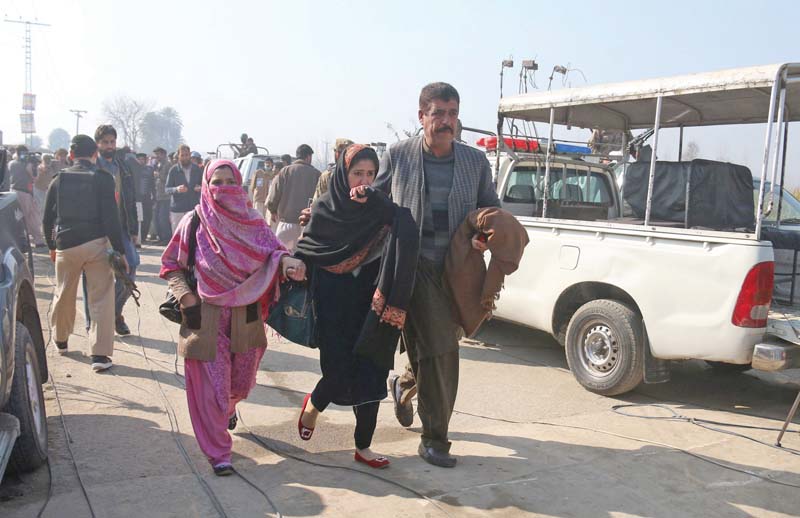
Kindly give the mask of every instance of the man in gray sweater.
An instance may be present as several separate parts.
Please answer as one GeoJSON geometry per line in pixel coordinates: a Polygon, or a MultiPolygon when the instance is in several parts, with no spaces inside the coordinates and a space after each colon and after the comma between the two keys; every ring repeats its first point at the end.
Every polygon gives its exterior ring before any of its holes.
{"type": "MultiPolygon", "coordinates": [[[[389,379],[398,419],[405,427],[413,423],[412,396],[417,393],[422,432],[418,454],[430,464],[442,467],[455,467],[456,459],[449,452],[448,430],[458,388],[459,364],[458,325],[455,321],[452,295],[443,282],[444,260],[453,234],[471,211],[480,208],[500,205],[492,180],[490,165],[482,151],[454,141],[459,114],[460,98],[457,90],[447,83],[432,83],[423,88],[420,95],[418,116],[425,135],[396,143],[383,156],[375,187],[390,193],[394,202],[410,209],[419,228],[420,254],[407,322],[402,334],[402,342],[408,354],[409,363],[404,374],[389,379]]],[[[473,246],[483,252],[487,247],[474,238],[473,246]]]]}

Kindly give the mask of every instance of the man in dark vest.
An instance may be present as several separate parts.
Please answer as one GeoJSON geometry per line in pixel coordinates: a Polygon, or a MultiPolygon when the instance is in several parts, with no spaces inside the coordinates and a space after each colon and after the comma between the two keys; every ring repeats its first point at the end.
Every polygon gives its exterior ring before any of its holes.
{"type": "MultiPolygon", "coordinates": [[[[420,95],[418,117],[424,131],[422,135],[395,144],[381,157],[381,167],[374,186],[390,194],[394,202],[410,209],[419,228],[420,252],[413,293],[408,312],[408,320],[402,334],[402,342],[408,354],[409,365],[403,375],[389,380],[398,420],[406,427],[413,422],[412,395],[417,392],[418,413],[422,422],[422,435],[418,453],[428,463],[442,467],[454,467],[457,459],[449,453],[448,429],[457,394],[459,371],[459,326],[455,323],[452,296],[443,282],[444,261],[452,236],[469,213],[478,208],[500,205],[493,183],[490,166],[483,152],[454,141],[459,116],[460,98],[457,90],[447,83],[432,83],[423,88],[420,95]]],[[[487,246],[473,238],[473,247],[484,252],[487,246]]]]}
{"type": "Polygon", "coordinates": [[[93,370],[99,371],[111,368],[114,337],[114,275],[109,260],[109,247],[120,254],[127,270],[127,265],[118,208],[115,198],[115,180],[111,174],[96,167],[97,145],[91,137],[77,134],[72,140],[69,154],[75,165],[61,171],[51,183],[47,192],[44,206],[43,229],[51,257],[55,264],[57,285],[52,317],[56,347],[61,355],[67,352],[69,335],[73,332],[78,282],[83,271],[88,282],[88,305],[91,318],[90,338],[93,370]]]}

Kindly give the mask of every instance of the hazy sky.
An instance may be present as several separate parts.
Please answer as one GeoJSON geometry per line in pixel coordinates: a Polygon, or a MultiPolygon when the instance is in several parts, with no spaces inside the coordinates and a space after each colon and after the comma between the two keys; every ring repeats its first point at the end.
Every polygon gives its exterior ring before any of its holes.
{"type": "MultiPolygon", "coordinates": [[[[88,109],[80,130],[89,134],[103,119],[102,100],[121,94],[177,109],[183,118],[185,140],[195,149],[206,152],[246,131],[274,153],[292,152],[302,141],[320,149],[323,141],[345,136],[361,142],[396,140],[385,124],[390,121],[400,130],[413,127],[419,88],[430,81],[444,80],[460,90],[462,119],[466,126],[495,127],[500,61],[505,57],[536,58],[541,65],[535,81],[543,89],[555,63],[581,69],[591,84],[800,60],[800,42],[797,38],[800,1],[683,1],[637,2],[558,1],[343,2],[267,1],[210,2],[203,0],[187,1],[1,0],[0,14],[12,19],[31,18],[53,26],[33,29],[33,91],[37,96],[36,125],[44,140],[54,127],[63,127],[73,135],[76,121],[69,108],[88,109]]],[[[23,25],[0,23],[0,49],[5,67],[0,84],[0,125],[7,143],[20,142],[19,117],[24,86],[23,25]]],[[[763,133],[751,128],[755,143],[716,137],[698,143],[704,157],[750,162],[761,154],[763,133]]],[[[517,68],[506,77],[506,95],[517,92],[517,68]]],[[[585,83],[580,73],[568,76],[573,86],[585,83]]],[[[588,137],[588,131],[574,132],[576,140],[588,137]]]]}

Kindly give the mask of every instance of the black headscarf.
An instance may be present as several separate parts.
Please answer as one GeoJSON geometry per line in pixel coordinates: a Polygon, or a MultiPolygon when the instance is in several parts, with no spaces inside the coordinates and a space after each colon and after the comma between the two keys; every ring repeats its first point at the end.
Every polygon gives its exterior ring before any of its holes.
{"type": "Polygon", "coordinates": [[[414,282],[419,243],[418,229],[409,209],[397,206],[380,191],[367,188],[367,202],[362,204],[351,200],[348,176],[349,167],[362,159],[371,159],[378,167],[378,157],[373,149],[359,145],[352,145],[341,154],[327,193],[323,194],[312,207],[311,218],[297,247],[296,255],[316,267],[334,267],[354,258],[348,265],[348,272],[365,258],[364,250],[390,226],[388,233],[381,243],[382,251],[376,289],[364,324],[353,350],[357,354],[369,358],[379,366],[388,369],[393,366],[394,353],[404,324],[414,282]]]}
{"type": "Polygon", "coordinates": [[[297,246],[297,255],[319,266],[333,266],[351,257],[366,246],[381,228],[392,223],[396,206],[381,192],[368,188],[366,204],[351,200],[348,173],[350,166],[363,159],[368,159],[374,162],[377,171],[379,161],[376,152],[371,148],[360,145],[351,145],[341,153],[331,180],[328,191],[318,198],[312,207],[311,218],[297,246]]]}

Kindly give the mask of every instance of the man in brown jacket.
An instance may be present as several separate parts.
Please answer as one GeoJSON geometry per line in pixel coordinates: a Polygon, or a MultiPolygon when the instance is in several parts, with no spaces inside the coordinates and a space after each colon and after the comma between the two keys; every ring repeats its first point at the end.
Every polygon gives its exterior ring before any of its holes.
{"type": "Polygon", "coordinates": [[[294,163],[282,169],[271,185],[267,202],[267,207],[271,215],[272,221],[277,221],[276,236],[289,250],[293,252],[302,230],[299,221],[301,211],[308,206],[312,198],[321,173],[311,165],[313,149],[305,143],[297,147],[296,154],[297,158],[294,163]]]}
{"type": "Polygon", "coordinates": [[[495,207],[489,207],[471,212],[452,237],[445,261],[444,275],[452,295],[456,319],[463,329],[466,336],[471,337],[475,335],[485,320],[490,317],[505,277],[517,270],[525,248],[530,241],[525,229],[511,213],[495,207]],[[475,239],[484,243],[491,253],[491,259],[487,268],[482,251],[472,243],[475,239]]]}

